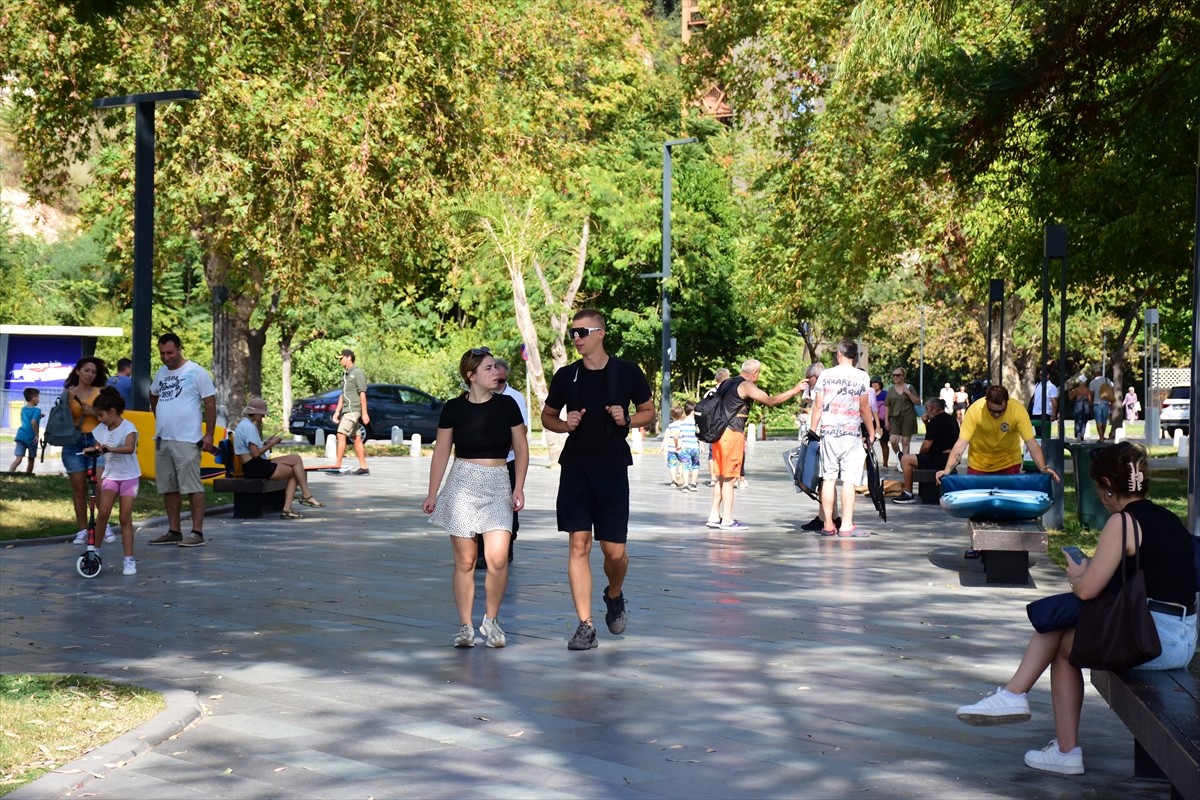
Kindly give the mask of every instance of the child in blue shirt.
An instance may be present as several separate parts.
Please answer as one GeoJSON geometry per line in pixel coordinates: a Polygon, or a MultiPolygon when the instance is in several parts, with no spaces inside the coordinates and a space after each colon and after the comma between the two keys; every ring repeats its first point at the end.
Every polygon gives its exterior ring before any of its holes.
{"type": "Polygon", "coordinates": [[[679,429],[683,416],[683,409],[678,406],[673,406],[670,412],[672,421],[665,427],[663,437],[667,466],[671,476],[671,487],[687,490],[683,483],[682,465],[679,456],[679,429]]]}
{"type": "Polygon", "coordinates": [[[40,423],[42,412],[38,405],[40,398],[40,390],[28,386],[23,393],[26,405],[21,409],[21,418],[20,425],[16,434],[15,451],[15,458],[10,467],[8,472],[17,472],[23,457],[28,453],[27,473],[33,473],[40,428],[40,423]]]}
{"type": "Polygon", "coordinates": [[[682,468],[682,490],[687,491],[698,492],[698,478],[700,466],[700,445],[697,435],[694,414],[696,403],[689,400],[682,409],[683,417],[678,424],[677,433],[678,437],[677,448],[678,459],[682,468]]]}

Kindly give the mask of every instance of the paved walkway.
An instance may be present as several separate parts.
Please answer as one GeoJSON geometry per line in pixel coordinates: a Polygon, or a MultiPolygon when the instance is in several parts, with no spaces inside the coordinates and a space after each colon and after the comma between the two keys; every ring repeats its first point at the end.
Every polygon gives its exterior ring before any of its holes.
{"type": "MultiPolygon", "coordinates": [[[[798,531],[816,506],[790,487],[780,454],[793,442],[754,443],[747,489],[737,491],[736,515],[753,526],[747,533],[706,530],[707,496],[669,490],[659,456],[644,456],[634,467],[628,633],[614,638],[600,624],[599,649],[577,654],[565,648],[575,626],[565,574],[565,541],[554,525],[555,470],[533,467],[504,612],[508,648],[454,650],[449,544],[421,513],[429,459],[373,459],[370,477],[318,476],[313,490],[330,505],[300,521],[209,519],[205,548],[138,547],[139,576],[124,579],[107,559],[103,576],[85,581],[74,573],[75,548],[62,543],[0,550],[0,660],[5,671],[90,673],[170,691],[171,707],[159,720],[14,793],[13,798],[95,797],[102,798],[859,798],[1158,798],[1165,787],[1132,780],[1132,738],[1089,685],[1082,715],[1086,775],[1069,779],[1027,769],[1021,755],[1053,738],[1047,677],[1033,697],[1034,720],[1022,725],[981,729],[957,723],[953,709],[1004,682],[1027,640],[1026,602],[1064,587],[1060,571],[1043,557],[1034,558],[1031,586],[987,586],[978,562],[964,561],[965,529],[933,507],[891,505],[886,525],[859,498],[859,520],[877,533],[866,540],[831,540],[798,531]]],[[[605,585],[595,552],[596,593],[605,585]]]]}

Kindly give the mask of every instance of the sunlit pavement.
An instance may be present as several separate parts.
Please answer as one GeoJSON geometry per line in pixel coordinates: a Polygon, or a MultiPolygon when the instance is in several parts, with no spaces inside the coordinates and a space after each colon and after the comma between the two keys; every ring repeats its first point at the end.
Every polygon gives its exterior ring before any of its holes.
{"type": "MultiPolygon", "coordinates": [[[[457,626],[450,590],[451,546],[419,509],[427,487],[429,459],[372,459],[370,477],[316,475],[312,488],[329,508],[303,509],[303,521],[208,519],[206,548],[149,547],[139,535],[137,577],[121,576],[119,547],[108,546],[103,575],[88,581],[74,573],[75,548],[65,543],[0,550],[0,662],[4,671],[85,673],[195,694],[204,714],[174,738],[167,718],[151,733],[136,732],[14,793],[10,797],[187,798],[640,798],[1159,798],[1166,787],[1132,780],[1132,737],[1088,684],[1081,728],[1087,774],[1065,778],[1028,769],[1021,756],[1054,737],[1047,675],[1032,696],[1033,721],[1013,726],[974,728],[957,722],[953,710],[1003,683],[1015,666],[1030,632],[1024,605],[1065,587],[1060,571],[1043,557],[1033,558],[1030,586],[988,586],[978,562],[964,560],[965,526],[934,507],[889,505],[887,524],[859,497],[856,520],[875,533],[870,539],[833,540],[800,531],[816,504],[793,491],[780,455],[793,441],[753,443],[746,489],[738,490],[734,514],[751,528],[734,534],[704,528],[710,495],[671,490],[660,456],[641,456],[633,468],[627,633],[615,638],[604,629],[599,548],[593,554],[599,648],[581,653],[565,649],[576,623],[566,580],[566,537],[555,530],[556,471],[533,466],[502,619],[509,647],[456,649],[449,644],[457,626]]],[[[186,724],[192,704],[173,702],[166,716],[186,724]]],[[[475,622],[483,613],[481,571],[475,622]]]]}

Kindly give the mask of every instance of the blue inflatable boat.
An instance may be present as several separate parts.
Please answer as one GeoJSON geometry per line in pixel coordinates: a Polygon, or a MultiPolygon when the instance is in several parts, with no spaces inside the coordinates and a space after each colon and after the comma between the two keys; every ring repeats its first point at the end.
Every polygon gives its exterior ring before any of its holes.
{"type": "Polygon", "coordinates": [[[983,489],[963,489],[944,493],[939,504],[952,516],[961,518],[1017,521],[1035,519],[1043,515],[1054,502],[1049,494],[1038,491],[1011,489],[987,488],[983,489]]]}

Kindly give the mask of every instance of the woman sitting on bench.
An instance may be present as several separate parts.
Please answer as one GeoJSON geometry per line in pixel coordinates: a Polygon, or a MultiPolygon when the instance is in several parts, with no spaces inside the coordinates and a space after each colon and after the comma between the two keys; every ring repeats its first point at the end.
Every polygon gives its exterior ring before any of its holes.
{"type": "MultiPolygon", "coordinates": [[[[1162,654],[1135,669],[1166,670],[1187,666],[1193,656],[1197,645],[1196,578],[1190,534],[1173,512],[1147,500],[1149,473],[1145,449],[1125,442],[1093,450],[1090,475],[1102,504],[1111,515],[1100,534],[1094,557],[1078,563],[1068,557],[1067,569],[1068,583],[1076,597],[1085,602],[1103,593],[1119,570],[1129,576],[1138,547],[1149,606],[1162,646],[1162,654]],[[1123,537],[1124,527],[1131,535],[1123,537]],[[1127,539],[1122,553],[1122,538],[1127,539]]],[[[1007,684],[979,702],[957,709],[957,718],[970,725],[987,725],[1028,721],[1031,717],[1027,694],[1048,667],[1051,671],[1051,696],[1056,736],[1044,749],[1027,751],[1024,762],[1031,768],[1063,774],[1083,774],[1084,768],[1078,737],[1084,687],[1081,669],[1071,664],[1069,658],[1075,638],[1075,623],[1064,620],[1070,627],[1034,633],[1017,670],[1007,684]]]]}
{"type": "Polygon", "coordinates": [[[293,499],[298,484],[301,491],[300,503],[317,508],[325,506],[310,493],[305,467],[300,456],[293,454],[270,458],[269,449],[282,441],[281,435],[274,435],[264,442],[261,432],[262,419],[267,415],[267,404],[260,398],[251,398],[243,411],[244,418],[237,425],[234,432],[234,453],[242,462],[243,475],[247,478],[287,480],[283,510],[279,517],[283,519],[301,519],[302,515],[293,510],[293,499]]]}

